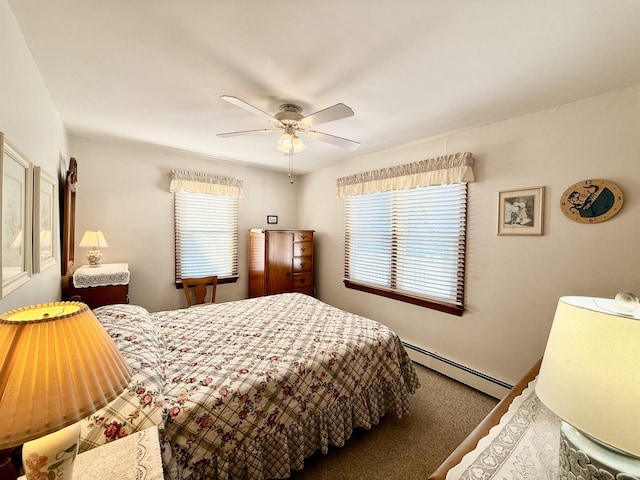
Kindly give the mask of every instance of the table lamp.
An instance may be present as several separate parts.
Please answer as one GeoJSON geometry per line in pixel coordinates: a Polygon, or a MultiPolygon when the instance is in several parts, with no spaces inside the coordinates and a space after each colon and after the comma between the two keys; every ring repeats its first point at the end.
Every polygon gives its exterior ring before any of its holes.
{"type": "Polygon", "coordinates": [[[616,300],[586,297],[563,297],[559,300],[535,389],[542,402],[561,419],[560,478],[618,479],[640,479],[640,313],[637,309],[638,297],[627,293],[617,295],[616,300]]]}
{"type": "Polygon", "coordinates": [[[79,247],[86,247],[90,248],[87,258],[90,265],[94,266],[99,264],[102,258],[102,255],[99,248],[109,247],[103,234],[100,230],[96,231],[85,231],[85,232],[80,242],[79,247]]]}
{"type": "Polygon", "coordinates": [[[23,463],[27,479],[71,479],[73,466],[79,442],[79,421],[106,405],[127,387],[131,378],[131,371],[110,337],[87,306],[80,302],[56,302],[20,308],[0,315],[0,450],[23,444],[23,463]]]}

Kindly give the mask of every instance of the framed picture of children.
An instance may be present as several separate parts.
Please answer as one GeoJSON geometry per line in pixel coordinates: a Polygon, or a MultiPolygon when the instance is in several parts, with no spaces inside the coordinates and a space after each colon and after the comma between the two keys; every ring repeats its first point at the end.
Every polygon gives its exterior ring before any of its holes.
{"type": "Polygon", "coordinates": [[[543,235],[543,227],[544,187],[533,187],[524,189],[501,191],[498,194],[498,235],[543,235]]]}

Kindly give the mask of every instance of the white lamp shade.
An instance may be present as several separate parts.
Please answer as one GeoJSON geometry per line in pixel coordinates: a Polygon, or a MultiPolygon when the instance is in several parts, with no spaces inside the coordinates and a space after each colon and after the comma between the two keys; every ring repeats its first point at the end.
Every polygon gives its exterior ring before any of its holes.
{"type": "Polygon", "coordinates": [[[95,231],[85,231],[85,232],[80,242],[79,247],[100,248],[109,247],[103,234],[100,230],[95,231]]]}
{"type": "Polygon", "coordinates": [[[536,385],[536,393],[545,405],[562,419],[584,433],[604,443],[635,456],[640,456],[640,313],[619,314],[613,300],[585,297],[562,297],[559,301],[536,385]]]}

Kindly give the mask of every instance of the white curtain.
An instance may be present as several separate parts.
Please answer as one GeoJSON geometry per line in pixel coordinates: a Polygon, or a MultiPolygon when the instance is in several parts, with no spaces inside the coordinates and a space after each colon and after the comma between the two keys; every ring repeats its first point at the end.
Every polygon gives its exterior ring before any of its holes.
{"type": "Polygon", "coordinates": [[[466,152],[434,158],[397,166],[360,173],[336,179],[336,196],[342,198],[351,196],[395,190],[403,190],[419,187],[466,182],[474,182],[473,166],[474,159],[471,153],[466,152]]]}
{"type": "Polygon", "coordinates": [[[243,185],[243,181],[236,178],[181,170],[171,170],[171,179],[170,192],[182,191],[194,193],[203,193],[207,194],[229,196],[241,199],[244,198],[243,185]]]}

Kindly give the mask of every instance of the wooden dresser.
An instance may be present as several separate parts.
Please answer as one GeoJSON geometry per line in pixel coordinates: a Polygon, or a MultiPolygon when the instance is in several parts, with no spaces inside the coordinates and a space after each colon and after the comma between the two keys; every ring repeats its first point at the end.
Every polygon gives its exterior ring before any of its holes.
{"type": "Polygon", "coordinates": [[[127,263],[119,263],[117,264],[102,264],[92,267],[85,265],[78,268],[73,273],[62,277],[62,299],[80,301],[86,304],[92,309],[106,305],[121,303],[128,303],[129,278],[130,274],[127,263]]]}
{"type": "Polygon", "coordinates": [[[314,296],[313,247],[313,230],[269,230],[251,229],[249,233],[249,297],[254,297],[279,293],[292,292],[299,292],[314,296]]]}

